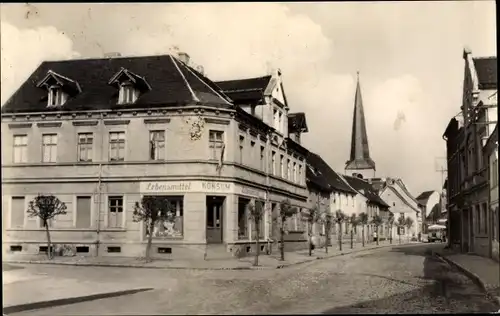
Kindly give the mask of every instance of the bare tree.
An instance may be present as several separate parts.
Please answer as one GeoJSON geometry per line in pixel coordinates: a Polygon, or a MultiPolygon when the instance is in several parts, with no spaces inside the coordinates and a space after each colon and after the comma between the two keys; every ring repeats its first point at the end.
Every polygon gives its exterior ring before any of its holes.
{"type": "Polygon", "coordinates": [[[392,244],[392,230],[394,223],[394,214],[391,212],[389,215],[388,219],[389,231],[390,237],[389,235],[390,240],[390,244],[392,244]]]}
{"type": "Polygon", "coordinates": [[[357,215],[353,213],[349,219],[350,225],[351,225],[350,230],[351,245],[351,249],[353,249],[354,239],[354,231],[359,224],[359,219],[357,215]]]}
{"type": "MultiPolygon", "coordinates": [[[[409,217],[406,217],[405,220],[404,224],[405,226],[408,230],[409,233],[412,227],[414,223],[413,219],[409,217]]],[[[410,242],[410,235],[408,235],[408,239],[410,242]]]]}
{"type": "Polygon", "coordinates": [[[342,222],[343,224],[346,220],[346,216],[343,212],[342,210],[337,210],[335,213],[335,221],[339,226],[339,237],[338,235],[339,243],[339,250],[342,251],[342,222]]]}
{"type": "Polygon", "coordinates": [[[280,260],[283,261],[285,260],[284,250],[285,250],[284,240],[286,220],[297,214],[297,208],[291,206],[290,202],[287,198],[280,203],[279,215],[280,241],[280,256],[281,254],[280,260]]]}
{"type": "Polygon", "coordinates": [[[176,216],[174,208],[166,196],[143,196],[140,202],[136,202],[134,207],[133,218],[134,222],[142,222],[146,224],[148,239],[145,256],[146,263],[151,261],[151,257],[150,253],[152,245],[152,240],[154,229],[156,224],[165,221],[173,222],[176,216]]]}
{"type": "Polygon", "coordinates": [[[359,224],[361,224],[362,228],[362,245],[364,248],[365,244],[365,226],[368,225],[368,215],[364,212],[363,212],[359,214],[359,224]]]}
{"type": "Polygon", "coordinates": [[[404,217],[400,215],[397,222],[398,232],[399,240],[399,244],[401,244],[401,234],[403,227],[404,229],[405,223],[405,219],[404,217]]]}
{"type": "Polygon", "coordinates": [[[262,221],[264,214],[265,210],[263,205],[261,202],[257,201],[256,203],[250,203],[248,207],[248,215],[251,220],[253,220],[255,228],[256,238],[256,249],[253,266],[258,266],[258,261],[260,253],[260,225],[262,221]]]}
{"type": "Polygon", "coordinates": [[[27,212],[29,217],[39,217],[46,231],[47,243],[47,254],[49,260],[53,258],[53,251],[51,241],[49,225],[49,221],[59,215],[65,215],[67,207],[66,207],[65,203],[61,201],[56,197],[52,195],[44,195],[40,194],[28,203],[29,204],[27,212]]]}
{"type": "Polygon", "coordinates": [[[325,251],[327,255],[328,253],[328,249],[330,241],[330,235],[331,229],[333,222],[333,216],[331,213],[327,212],[325,212],[323,216],[322,220],[325,226],[325,251]]]}
{"type": "Polygon", "coordinates": [[[372,220],[373,225],[374,223],[376,234],[376,244],[379,245],[379,228],[382,224],[383,220],[382,219],[379,215],[375,215],[372,220]]]}
{"type": "Polygon", "coordinates": [[[313,245],[312,241],[313,233],[313,226],[321,221],[321,213],[318,207],[314,206],[310,209],[304,209],[301,213],[303,220],[306,221],[308,229],[309,256],[312,256],[312,251],[313,245]]]}

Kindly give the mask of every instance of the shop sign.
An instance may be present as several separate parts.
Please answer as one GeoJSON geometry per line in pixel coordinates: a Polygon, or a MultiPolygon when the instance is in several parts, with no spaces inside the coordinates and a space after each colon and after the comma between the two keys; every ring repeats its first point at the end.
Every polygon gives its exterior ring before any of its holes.
{"type": "Polygon", "coordinates": [[[158,182],[140,182],[140,193],[185,193],[194,192],[217,193],[234,193],[234,184],[226,182],[208,181],[162,181],[158,182]]]}
{"type": "Polygon", "coordinates": [[[252,188],[245,186],[238,185],[238,191],[237,193],[263,199],[267,198],[266,197],[266,195],[265,191],[257,189],[252,188]]]}

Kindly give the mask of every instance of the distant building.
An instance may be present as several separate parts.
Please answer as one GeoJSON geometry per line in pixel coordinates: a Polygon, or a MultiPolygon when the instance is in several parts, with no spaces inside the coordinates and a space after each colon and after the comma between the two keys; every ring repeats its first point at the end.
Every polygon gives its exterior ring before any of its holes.
{"type": "Polygon", "coordinates": [[[307,129],[305,119],[297,123],[293,135],[295,140],[289,137],[288,106],[279,73],[269,76],[258,89],[248,84],[249,80],[236,80],[232,82],[238,92],[216,84],[188,65],[189,57],[185,54],[181,56],[122,57],[43,62],[2,107],[2,207],[8,218],[2,242],[4,254],[20,253],[33,254],[45,251],[45,232],[38,219],[25,216],[28,202],[40,193],[52,193],[68,205],[67,215],[60,216],[50,223],[55,250],[68,249],[79,255],[120,256],[138,257],[144,253],[144,244],[149,234],[153,234],[153,253],[159,257],[184,258],[202,256],[208,243],[210,251],[230,255],[251,252],[256,237],[247,213],[249,203],[262,203],[266,211],[260,238],[263,244],[272,239],[274,227],[272,215],[285,198],[300,209],[308,207],[306,180],[306,159],[308,152],[297,140],[307,129]],[[148,231],[145,224],[133,222],[134,205],[145,195],[167,195],[175,208],[176,221],[159,223],[153,231],[148,231]],[[252,91],[248,96],[240,91],[252,91]],[[247,111],[255,107],[259,112],[247,111]]]}
{"type": "Polygon", "coordinates": [[[425,191],[420,194],[416,199],[418,201],[420,209],[421,209],[422,227],[421,229],[422,233],[427,233],[426,228],[427,224],[436,224],[439,219],[440,219],[441,215],[442,208],[441,203],[441,198],[440,193],[434,190],[429,191],[425,191]]]}
{"type": "Polygon", "coordinates": [[[491,135],[484,147],[484,152],[485,156],[488,160],[489,188],[490,194],[489,205],[491,224],[491,232],[490,236],[491,244],[491,257],[500,262],[499,246],[500,234],[499,201],[499,190],[498,155],[498,125],[497,125],[491,135]]]}
{"type": "Polygon", "coordinates": [[[453,239],[452,243],[456,245],[458,241],[462,252],[472,252],[484,256],[491,256],[492,212],[488,205],[491,191],[488,185],[488,168],[489,160],[484,155],[483,149],[495,127],[497,120],[497,62],[496,57],[472,57],[471,50],[465,49],[463,55],[465,61],[462,105],[460,115],[450,121],[444,135],[447,142],[448,170],[448,206],[450,210],[450,217],[449,228],[453,239]]]}

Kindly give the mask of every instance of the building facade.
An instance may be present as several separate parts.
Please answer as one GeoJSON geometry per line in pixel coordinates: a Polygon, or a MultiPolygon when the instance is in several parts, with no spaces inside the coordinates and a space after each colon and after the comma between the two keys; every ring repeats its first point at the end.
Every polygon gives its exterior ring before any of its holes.
{"type": "MultiPolygon", "coordinates": [[[[456,206],[460,216],[460,221],[450,221],[449,225],[459,225],[461,233],[460,247],[463,252],[472,252],[484,256],[491,256],[490,234],[491,224],[490,209],[488,205],[490,193],[488,186],[488,160],[484,156],[483,148],[495,127],[497,115],[497,105],[496,96],[497,90],[496,57],[489,57],[473,58],[470,50],[465,49],[463,55],[465,62],[463,92],[461,111],[463,119],[463,127],[459,133],[464,133],[459,138],[457,125],[452,119],[445,133],[445,137],[449,143],[460,140],[459,144],[453,144],[449,149],[458,152],[459,165],[449,165],[448,173],[458,173],[459,187],[453,193],[448,189],[450,197],[448,205],[452,207],[456,206]],[[458,197],[451,197],[452,193],[458,197]]],[[[448,186],[450,190],[454,184],[449,182],[448,186]]]]}
{"type": "Polygon", "coordinates": [[[496,126],[489,139],[484,147],[485,156],[488,160],[489,188],[490,195],[489,199],[490,213],[490,227],[491,257],[500,262],[499,247],[500,233],[499,202],[499,190],[498,181],[499,177],[498,170],[498,127],[496,126]]]}
{"type": "Polygon", "coordinates": [[[421,228],[421,232],[427,234],[427,224],[436,224],[441,217],[442,203],[441,195],[437,191],[431,190],[429,191],[425,191],[418,195],[416,199],[418,201],[422,220],[421,228]]]}
{"type": "MultiPolygon", "coordinates": [[[[271,239],[273,228],[272,214],[285,198],[298,208],[307,207],[306,164],[307,150],[288,136],[288,108],[282,87],[269,99],[262,92],[258,105],[263,117],[245,111],[217,85],[190,66],[188,57],[181,61],[177,56],[165,55],[148,57],[92,59],[42,63],[2,108],[2,183],[4,216],[6,224],[3,241],[3,254],[35,254],[43,251],[46,242],[44,229],[39,220],[27,217],[28,202],[40,193],[53,194],[67,205],[67,214],[58,217],[49,224],[56,250],[69,249],[71,254],[106,256],[143,256],[147,235],[152,234],[154,256],[180,258],[203,255],[208,246],[221,248],[229,254],[240,255],[254,250],[255,230],[248,216],[248,203],[262,203],[266,211],[260,238],[263,244],[271,239]],[[177,214],[174,221],[159,223],[151,233],[133,218],[134,205],[145,195],[167,195],[177,214]],[[282,112],[280,124],[270,124],[269,118],[276,111],[282,112]]],[[[278,75],[269,78],[281,82],[278,75]]]]}

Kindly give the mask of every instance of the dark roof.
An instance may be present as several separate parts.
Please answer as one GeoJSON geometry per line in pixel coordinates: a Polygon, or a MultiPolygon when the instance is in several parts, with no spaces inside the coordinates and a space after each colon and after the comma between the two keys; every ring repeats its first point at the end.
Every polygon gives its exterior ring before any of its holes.
{"type": "Polygon", "coordinates": [[[473,58],[475,68],[477,73],[479,84],[480,89],[497,89],[497,57],[481,57],[479,58],[473,58]]]}
{"type": "Polygon", "coordinates": [[[233,100],[235,104],[239,104],[248,103],[254,104],[258,103],[263,99],[263,95],[265,90],[269,84],[272,77],[273,76],[269,75],[268,76],[252,78],[232,80],[222,81],[216,82],[217,86],[219,86],[224,92],[229,97],[233,100]]]}
{"type": "Polygon", "coordinates": [[[349,193],[356,194],[357,192],[353,190],[342,180],[341,176],[334,171],[320,156],[310,151],[307,158],[307,163],[316,170],[318,171],[314,177],[313,175],[310,179],[311,182],[317,181],[319,183],[316,185],[325,185],[326,182],[331,190],[335,190],[349,193]],[[317,178],[321,176],[321,179],[317,178]]]}
{"type": "Polygon", "coordinates": [[[301,112],[297,112],[299,113],[292,113],[288,114],[288,131],[289,133],[302,132],[307,132],[308,130],[305,113],[301,112]]]}
{"type": "Polygon", "coordinates": [[[378,178],[372,178],[367,180],[371,183],[372,186],[377,193],[381,192],[385,187],[386,185],[386,181],[385,183],[384,179],[378,178]]]}
{"type": "Polygon", "coordinates": [[[425,204],[431,195],[436,191],[432,190],[429,190],[431,191],[425,191],[420,194],[416,199],[419,202],[425,204]]]}
{"type": "Polygon", "coordinates": [[[119,72],[122,68],[144,78],[151,87],[151,90],[141,94],[133,106],[138,107],[148,107],[176,105],[181,105],[195,102],[193,92],[200,102],[230,107],[229,97],[225,96],[217,85],[192,68],[170,55],[162,55],[160,56],[151,56],[93,59],[87,59],[43,62],[10,98],[2,108],[2,113],[25,112],[38,112],[47,111],[47,91],[36,86],[47,74],[50,70],[78,83],[82,91],[67,101],[59,110],[90,110],[113,109],[123,107],[128,107],[132,105],[117,105],[118,89],[108,84],[110,79],[119,72]]]}
{"type": "Polygon", "coordinates": [[[358,178],[350,176],[344,176],[344,177],[351,187],[352,187],[362,194],[371,202],[383,207],[388,208],[389,206],[388,204],[383,201],[377,193],[377,192],[370,183],[365,180],[358,178]]]}

